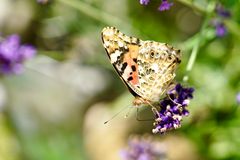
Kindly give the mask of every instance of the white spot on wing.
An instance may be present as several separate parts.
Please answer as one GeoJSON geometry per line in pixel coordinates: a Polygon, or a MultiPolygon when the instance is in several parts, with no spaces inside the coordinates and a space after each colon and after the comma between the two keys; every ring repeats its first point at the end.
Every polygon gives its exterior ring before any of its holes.
{"type": "Polygon", "coordinates": [[[110,29],[107,29],[103,31],[103,34],[106,36],[110,36],[114,35],[114,30],[110,29]]]}
{"type": "Polygon", "coordinates": [[[160,71],[159,70],[159,68],[158,64],[154,63],[151,65],[151,68],[156,72],[160,71]]]}
{"type": "Polygon", "coordinates": [[[132,70],[130,66],[127,66],[124,71],[123,75],[122,75],[125,80],[127,80],[129,76],[130,72],[132,72],[132,70]]]}
{"type": "Polygon", "coordinates": [[[120,41],[118,43],[119,47],[123,47],[124,45],[124,43],[120,41]]]}
{"type": "Polygon", "coordinates": [[[114,53],[110,54],[110,57],[111,63],[115,63],[117,61],[117,57],[120,56],[121,52],[118,50],[117,49],[114,53]]]}
{"type": "Polygon", "coordinates": [[[110,42],[109,41],[105,41],[104,44],[105,49],[106,48],[110,46],[110,42]]]}

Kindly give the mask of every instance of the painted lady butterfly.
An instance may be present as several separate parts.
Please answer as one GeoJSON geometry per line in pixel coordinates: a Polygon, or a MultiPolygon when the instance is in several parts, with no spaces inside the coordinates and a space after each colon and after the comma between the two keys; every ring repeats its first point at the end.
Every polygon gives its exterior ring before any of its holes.
{"type": "Polygon", "coordinates": [[[103,44],[109,57],[111,62],[119,75],[128,88],[135,98],[133,102],[134,106],[138,106],[144,104],[150,105],[159,101],[161,97],[169,87],[173,80],[175,76],[175,70],[177,66],[181,61],[180,50],[176,50],[171,46],[165,43],[161,43],[152,41],[144,41],[134,37],[127,36],[114,27],[105,27],[102,31],[102,38],[103,44]]]}

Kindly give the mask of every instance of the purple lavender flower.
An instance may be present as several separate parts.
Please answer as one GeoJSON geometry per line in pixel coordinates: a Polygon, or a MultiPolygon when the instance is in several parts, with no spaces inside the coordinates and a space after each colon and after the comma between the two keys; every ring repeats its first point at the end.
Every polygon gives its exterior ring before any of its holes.
{"type": "Polygon", "coordinates": [[[240,104],[240,91],[236,96],[237,103],[240,104]]]}
{"type": "Polygon", "coordinates": [[[37,0],[38,3],[42,4],[46,4],[50,1],[48,0],[37,0]]]}
{"type": "MultiPolygon", "coordinates": [[[[174,3],[169,3],[168,0],[162,0],[162,1],[158,9],[160,11],[162,11],[169,10],[173,4],[174,3]]],[[[140,2],[139,0],[140,4],[145,5],[149,5],[147,4],[151,1],[149,0],[140,0],[140,2]]]]}
{"type": "Polygon", "coordinates": [[[22,72],[23,70],[23,62],[28,59],[32,58],[35,54],[36,52],[35,48],[29,45],[21,45],[20,42],[20,37],[17,35],[10,35],[4,40],[0,42],[0,74],[18,74],[22,72]]]}
{"type": "Polygon", "coordinates": [[[129,140],[129,145],[127,149],[123,150],[122,150],[120,154],[123,160],[149,160],[166,159],[165,147],[161,143],[154,141],[153,143],[152,139],[149,138],[151,137],[135,137],[137,136],[133,137],[129,140]]]}
{"type": "Polygon", "coordinates": [[[225,9],[223,5],[219,4],[217,4],[215,8],[215,12],[219,15],[218,16],[224,17],[222,18],[227,18],[231,17],[231,15],[230,11],[226,10],[228,9],[225,9]]]}
{"type": "Polygon", "coordinates": [[[218,21],[215,25],[215,30],[216,34],[218,37],[222,37],[226,35],[227,33],[227,29],[223,23],[219,22],[218,21]]]}
{"type": "Polygon", "coordinates": [[[231,13],[227,10],[225,9],[223,5],[219,4],[217,4],[215,8],[215,11],[217,16],[213,19],[213,23],[212,24],[215,28],[216,36],[218,37],[222,37],[226,35],[227,33],[227,29],[224,23],[224,19],[229,18],[231,17],[231,13]]]}
{"type": "Polygon", "coordinates": [[[183,116],[188,116],[189,112],[186,107],[187,107],[190,101],[189,99],[192,99],[194,90],[193,88],[184,88],[181,84],[177,84],[175,87],[167,92],[167,97],[160,102],[160,111],[153,109],[153,111],[156,117],[155,120],[154,124],[155,128],[153,129],[153,133],[163,133],[169,130],[175,129],[181,127],[181,121],[183,116]]]}
{"type": "Polygon", "coordinates": [[[169,3],[168,0],[162,0],[162,2],[158,9],[158,10],[163,11],[171,9],[170,8],[173,4],[174,3],[169,3]]]}
{"type": "Polygon", "coordinates": [[[149,0],[140,0],[140,4],[145,5],[149,5],[147,4],[151,1],[149,0]]]}

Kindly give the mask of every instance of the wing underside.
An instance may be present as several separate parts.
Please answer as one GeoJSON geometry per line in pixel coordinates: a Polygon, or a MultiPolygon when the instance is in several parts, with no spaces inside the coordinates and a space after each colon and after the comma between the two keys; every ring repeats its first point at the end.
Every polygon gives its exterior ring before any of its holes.
{"type": "Polygon", "coordinates": [[[118,73],[133,95],[141,97],[147,100],[155,102],[159,100],[161,96],[165,91],[175,77],[174,73],[177,65],[180,61],[180,56],[179,51],[170,46],[166,44],[152,41],[143,41],[139,39],[133,37],[129,37],[122,33],[114,27],[105,27],[102,32],[102,36],[103,44],[106,50],[111,62],[118,73]]]}

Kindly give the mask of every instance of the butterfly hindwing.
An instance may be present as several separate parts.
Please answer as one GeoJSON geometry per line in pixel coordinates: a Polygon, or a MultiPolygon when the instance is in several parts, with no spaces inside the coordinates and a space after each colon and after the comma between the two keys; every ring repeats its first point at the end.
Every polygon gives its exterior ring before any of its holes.
{"type": "Polygon", "coordinates": [[[180,62],[179,51],[174,49],[173,47],[167,45],[167,44],[151,41],[142,41],[139,51],[139,54],[137,58],[138,66],[139,79],[140,83],[140,88],[142,95],[143,98],[149,100],[153,102],[155,102],[160,99],[160,97],[166,90],[175,77],[175,70],[177,66],[178,63],[180,62]]]}
{"type": "Polygon", "coordinates": [[[165,91],[172,81],[175,75],[174,73],[177,65],[180,61],[180,56],[179,52],[172,47],[166,44],[152,41],[143,41],[137,38],[127,36],[115,28],[113,27],[105,27],[102,32],[102,36],[103,44],[106,50],[111,62],[125,83],[130,89],[134,96],[138,96],[149,101],[153,102],[159,100],[160,97],[165,91]]]}

